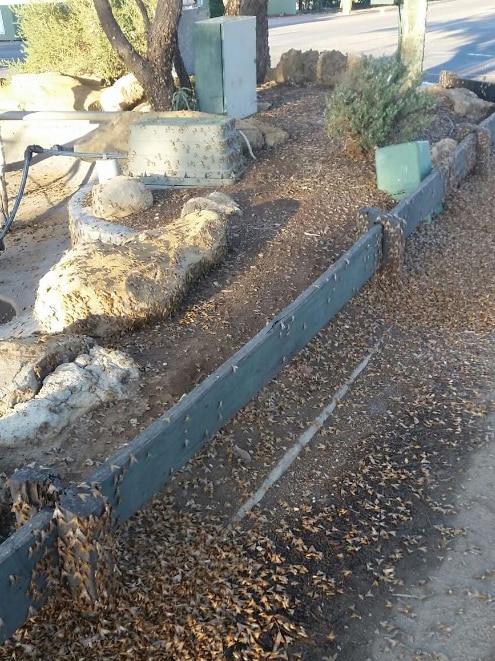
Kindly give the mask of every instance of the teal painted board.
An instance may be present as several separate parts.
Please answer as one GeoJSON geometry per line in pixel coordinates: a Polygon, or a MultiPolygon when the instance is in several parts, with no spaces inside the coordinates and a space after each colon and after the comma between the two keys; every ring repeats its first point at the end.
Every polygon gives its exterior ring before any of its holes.
{"type": "Polygon", "coordinates": [[[169,479],[172,473],[182,467],[231,418],[313,338],[375,273],[381,249],[382,227],[377,225],[359,239],[338,261],[240,350],[175,406],[89,476],[86,482],[99,484],[104,495],[108,497],[113,510],[115,524],[125,520],[146,503],[169,479]]]}
{"type": "Polygon", "coordinates": [[[215,114],[224,114],[223,69],[222,47],[220,26],[210,24],[214,19],[199,21],[194,24],[193,32],[194,44],[194,63],[196,90],[196,96],[199,110],[215,114]]]}
{"type": "Polygon", "coordinates": [[[494,113],[480,123],[480,127],[486,129],[490,131],[490,136],[491,142],[495,141],[495,113],[494,113]]]}
{"type": "Polygon", "coordinates": [[[24,623],[29,616],[29,606],[40,608],[49,596],[48,588],[42,575],[38,575],[37,588],[42,595],[39,601],[34,601],[28,596],[33,570],[46,551],[51,559],[53,568],[57,566],[57,556],[54,549],[57,537],[56,526],[51,530],[53,512],[48,509],[39,513],[31,520],[5,541],[0,547],[0,645],[24,623]],[[46,534],[42,542],[39,538],[42,531],[46,534]]]}
{"type": "Polygon", "coordinates": [[[455,152],[455,156],[451,166],[453,169],[451,176],[460,183],[469,173],[475,166],[476,162],[476,137],[474,133],[471,133],[459,144],[455,152]]]}
{"type": "Polygon", "coordinates": [[[412,194],[405,198],[395,206],[391,213],[405,219],[404,235],[407,237],[415,230],[421,221],[437,210],[443,199],[444,193],[444,183],[440,171],[436,169],[424,179],[412,194]]]}
{"type": "Polygon", "coordinates": [[[430,150],[428,141],[414,141],[375,149],[375,160],[377,184],[378,189],[388,192],[391,196],[398,200],[403,198],[414,190],[432,170],[430,150]]]}

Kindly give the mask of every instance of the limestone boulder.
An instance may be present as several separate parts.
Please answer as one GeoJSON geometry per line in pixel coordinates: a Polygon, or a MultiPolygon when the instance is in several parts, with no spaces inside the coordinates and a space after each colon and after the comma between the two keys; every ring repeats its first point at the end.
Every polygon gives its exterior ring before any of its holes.
{"type": "Polygon", "coordinates": [[[133,74],[129,74],[120,78],[110,87],[104,89],[100,95],[100,102],[101,106],[104,111],[113,111],[128,110],[133,108],[141,102],[145,98],[144,90],[133,74]]]}
{"type": "Polygon", "coordinates": [[[462,88],[445,89],[452,103],[454,112],[470,121],[477,123],[483,120],[495,111],[495,104],[481,99],[472,91],[462,88]]]}
{"type": "Polygon", "coordinates": [[[0,356],[2,367],[0,374],[0,417],[17,404],[30,400],[38,393],[46,376],[52,372],[59,365],[72,361],[80,353],[88,351],[94,343],[90,338],[72,335],[44,336],[13,340],[5,340],[0,342],[0,356]]]}
{"type": "Polygon", "coordinates": [[[165,231],[150,231],[137,234],[121,245],[104,244],[100,243],[79,245],[71,250],[40,280],[33,313],[46,333],[78,332],[94,336],[107,336],[130,328],[149,319],[168,316],[196,279],[222,258],[226,250],[226,216],[206,209],[171,222],[165,231]]]}
{"type": "Polygon", "coordinates": [[[281,58],[274,70],[272,70],[269,77],[273,80],[278,83],[292,82],[296,84],[300,84],[308,82],[315,82],[317,75],[317,65],[319,57],[319,52],[314,50],[302,51],[294,49],[290,50],[282,54],[281,58]]]}
{"type": "Polygon", "coordinates": [[[13,74],[9,85],[2,89],[0,96],[0,106],[4,107],[7,100],[10,105],[14,102],[18,110],[47,111],[90,110],[100,110],[99,100],[102,86],[98,80],[71,76],[50,72],[38,74],[13,74]]]}
{"type": "Polygon", "coordinates": [[[80,416],[106,403],[127,398],[135,391],[139,375],[138,367],[131,358],[121,352],[94,346],[86,353],[79,354],[72,362],[62,364],[44,379],[43,385],[32,400],[15,405],[5,416],[0,418],[0,448],[36,442],[54,437],[80,416]]]}
{"type": "Polygon", "coordinates": [[[333,87],[342,82],[347,69],[347,56],[336,50],[329,51],[324,51],[320,53],[317,63],[316,72],[316,81],[323,86],[333,87]]]}
{"type": "Polygon", "coordinates": [[[438,167],[438,165],[450,157],[456,149],[458,144],[456,140],[452,138],[445,138],[432,145],[431,150],[431,161],[433,167],[438,167]]]}
{"type": "Polygon", "coordinates": [[[453,102],[450,97],[447,89],[443,86],[439,84],[428,84],[424,89],[425,91],[433,96],[440,101],[445,101],[452,110],[453,106],[453,102]]]}
{"type": "MultiPolygon", "coordinates": [[[[254,125],[251,121],[243,119],[236,119],[235,124],[236,129],[240,131],[244,140],[247,140],[252,151],[259,151],[263,149],[265,145],[264,137],[261,128],[254,125]]],[[[243,143],[243,148],[246,153],[250,150],[245,143],[243,143]]]]}
{"type": "Polygon", "coordinates": [[[279,127],[270,126],[263,123],[257,123],[261,130],[263,134],[265,145],[268,149],[269,148],[275,147],[287,141],[288,137],[288,133],[284,130],[279,127]]]}
{"type": "Polygon", "coordinates": [[[153,196],[151,191],[139,179],[127,176],[119,175],[99,184],[95,184],[92,189],[91,200],[92,212],[94,216],[107,220],[114,220],[124,218],[135,213],[149,209],[153,204],[153,196]]]}
{"type": "Polygon", "coordinates": [[[288,138],[288,133],[279,127],[268,125],[254,118],[250,118],[246,120],[236,120],[236,129],[241,130],[250,144],[252,151],[258,151],[265,147],[269,148],[277,146],[284,143],[288,138]]]}
{"type": "Polygon", "coordinates": [[[238,204],[229,196],[219,191],[214,191],[203,197],[197,197],[189,199],[182,208],[181,217],[206,209],[217,213],[227,215],[227,216],[238,215],[242,216],[242,211],[238,204]]]}
{"type": "Polygon", "coordinates": [[[348,53],[347,56],[347,71],[351,71],[360,65],[363,58],[363,56],[358,54],[354,54],[348,53]]]}

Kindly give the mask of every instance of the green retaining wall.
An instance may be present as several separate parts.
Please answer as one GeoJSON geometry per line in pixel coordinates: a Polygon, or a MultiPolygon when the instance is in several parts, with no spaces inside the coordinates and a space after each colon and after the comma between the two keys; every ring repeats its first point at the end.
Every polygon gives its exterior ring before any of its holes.
{"type": "MultiPolygon", "coordinates": [[[[313,338],[384,264],[391,237],[390,226],[401,227],[405,237],[409,236],[421,221],[435,210],[449,191],[473,169],[478,169],[484,157],[473,132],[464,139],[455,152],[449,166],[434,170],[413,193],[403,200],[388,214],[372,209],[364,210],[370,225],[352,247],[305,291],[245,345],[202,383],[131,442],[120,450],[87,478],[87,484],[101,492],[107,499],[113,515],[113,524],[117,525],[127,519],[138,509],[220,429],[272,378],[285,366],[290,359],[313,338]]],[[[25,622],[32,612],[50,597],[50,591],[47,576],[56,569],[59,559],[55,550],[59,533],[53,519],[53,507],[41,511],[0,546],[0,645],[25,622]],[[32,593],[33,579],[36,583],[36,598],[32,593]]],[[[495,141],[495,113],[479,126],[489,141],[495,141]]]]}

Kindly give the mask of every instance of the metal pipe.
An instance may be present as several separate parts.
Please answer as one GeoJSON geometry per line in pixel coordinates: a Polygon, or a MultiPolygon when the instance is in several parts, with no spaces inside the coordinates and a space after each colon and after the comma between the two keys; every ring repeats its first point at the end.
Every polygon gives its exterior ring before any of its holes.
{"type": "Polygon", "coordinates": [[[41,148],[42,152],[35,152],[39,153],[57,156],[57,155],[96,160],[111,160],[126,159],[129,155],[125,153],[87,152],[79,152],[73,151],[73,148],[60,146],[61,145],[56,145],[51,148],[41,148]]]}
{"type": "Polygon", "coordinates": [[[8,120],[19,121],[43,121],[52,120],[56,121],[65,120],[86,120],[89,122],[105,122],[110,121],[118,116],[133,112],[131,111],[110,111],[108,112],[100,111],[10,111],[0,112],[0,121],[8,120]]]}

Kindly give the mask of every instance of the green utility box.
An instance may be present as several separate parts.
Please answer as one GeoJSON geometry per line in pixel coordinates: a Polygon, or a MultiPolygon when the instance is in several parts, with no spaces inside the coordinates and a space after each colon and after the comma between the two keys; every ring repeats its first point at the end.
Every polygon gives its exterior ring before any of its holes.
{"type": "Polygon", "coordinates": [[[267,15],[270,16],[291,15],[295,15],[297,10],[296,4],[296,0],[268,0],[267,15]]]}
{"type": "Polygon", "coordinates": [[[378,189],[389,193],[394,199],[399,200],[405,197],[419,186],[421,182],[432,170],[429,141],[415,141],[375,149],[375,160],[377,184],[378,189]]]}
{"type": "MultiPolygon", "coordinates": [[[[0,5],[0,41],[11,41],[19,39],[17,32],[17,24],[15,16],[10,6],[0,5]]],[[[16,4],[14,1],[10,4],[16,4]]]]}
{"type": "Polygon", "coordinates": [[[228,115],[240,119],[254,114],[257,110],[256,75],[256,18],[252,16],[223,16],[211,19],[198,21],[194,24],[194,66],[196,86],[196,96],[200,110],[208,113],[228,115]]]}

